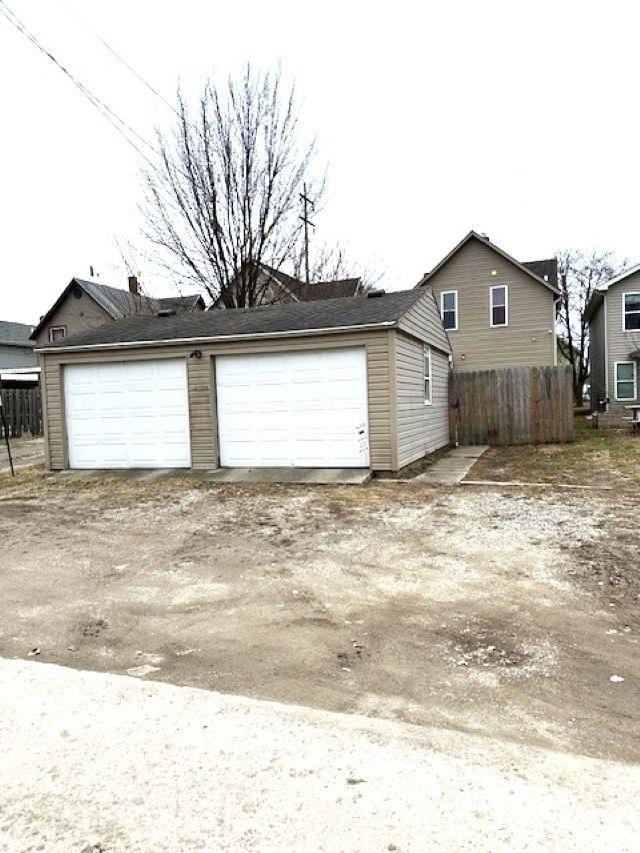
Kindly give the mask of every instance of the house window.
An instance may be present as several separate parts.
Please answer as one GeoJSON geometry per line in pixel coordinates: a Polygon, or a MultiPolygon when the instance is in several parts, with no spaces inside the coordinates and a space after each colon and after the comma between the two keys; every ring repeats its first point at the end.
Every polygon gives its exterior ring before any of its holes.
{"type": "Polygon", "coordinates": [[[66,329],[63,325],[59,327],[49,327],[49,341],[52,342],[61,340],[65,338],[66,334],[66,329]]]}
{"type": "Polygon", "coordinates": [[[623,330],[640,330],[640,293],[627,293],[623,294],[623,330]]]}
{"type": "Polygon", "coordinates": [[[617,401],[634,400],[637,398],[637,367],[636,362],[615,362],[615,395],[617,401]]]}
{"type": "Polygon", "coordinates": [[[508,288],[505,284],[500,286],[492,286],[490,289],[490,323],[491,327],[502,327],[508,325],[508,288]]]}
{"type": "Polygon", "coordinates": [[[426,405],[431,404],[432,400],[432,373],[431,352],[431,348],[425,345],[424,350],[424,401],[426,405]]]}
{"type": "Polygon", "coordinates": [[[441,292],[441,315],[443,323],[445,329],[450,330],[457,330],[458,326],[458,291],[441,292]]]}

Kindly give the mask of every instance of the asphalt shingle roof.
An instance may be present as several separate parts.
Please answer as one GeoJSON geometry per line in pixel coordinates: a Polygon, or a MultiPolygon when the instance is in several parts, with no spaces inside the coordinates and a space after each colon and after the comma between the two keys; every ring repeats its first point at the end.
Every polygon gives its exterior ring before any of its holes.
{"type": "Polygon", "coordinates": [[[15,322],[5,321],[0,321],[0,343],[24,345],[28,347],[32,347],[33,343],[29,338],[34,326],[15,322]]]}
{"type": "Polygon", "coordinates": [[[241,335],[266,335],[280,332],[314,330],[391,323],[400,319],[416,301],[424,295],[424,291],[413,289],[407,291],[397,291],[374,297],[352,298],[339,298],[263,306],[252,308],[190,313],[182,312],[168,317],[146,316],[127,317],[94,329],[71,336],[59,342],[45,346],[55,348],[141,342],[147,343],[186,339],[202,339],[241,335]]]}
{"type": "Polygon", "coordinates": [[[546,281],[554,287],[557,287],[558,281],[558,264],[556,258],[550,258],[541,260],[522,262],[522,265],[531,271],[540,278],[546,281]]]}

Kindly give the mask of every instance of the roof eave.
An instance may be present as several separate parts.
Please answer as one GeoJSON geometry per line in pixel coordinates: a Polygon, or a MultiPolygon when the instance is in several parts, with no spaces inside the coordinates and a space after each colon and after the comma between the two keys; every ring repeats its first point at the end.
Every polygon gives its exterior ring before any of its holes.
{"type": "Polygon", "coordinates": [[[312,329],[290,330],[275,332],[250,333],[231,335],[201,336],[185,338],[156,339],[149,341],[135,341],[72,345],[51,347],[52,346],[36,347],[33,352],[46,354],[75,351],[98,351],[108,349],[117,349],[192,344],[220,343],[229,341],[258,340],[331,334],[336,334],[353,331],[358,332],[397,327],[398,319],[388,321],[383,321],[376,323],[312,329]]]}
{"type": "Polygon", "coordinates": [[[475,239],[487,246],[525,273],[538,283],[548,289],[557,296],[561,296],[561,291],[537,275],[487,238],[472,229],[430,272],[424,274],[417,286],[423,286],[471,239],[475,239]]]}

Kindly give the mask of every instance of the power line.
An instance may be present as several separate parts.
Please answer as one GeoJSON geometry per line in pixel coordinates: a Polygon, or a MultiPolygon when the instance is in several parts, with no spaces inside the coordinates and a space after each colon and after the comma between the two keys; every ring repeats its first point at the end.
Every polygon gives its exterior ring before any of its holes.
{"type": "Polygon", "coordinates": [[[63,0],[58,0],[58,2],[102,44],[118,61],[122,64],[155,96],[173,112],[177,114],[175,107],[159,92],[126,60],[84,19],[79,15],[63,0]]]}
{"type": "Polygon", "coordinates": [[[60,70],[69,78],[76,87],[111,124],[149,165],[157,172],[157,167],[126,133],[123,127],[132,134],[157,155],[159,154],[153,146],[115,113],[111,108],[92,92],[65,67],[38,39],[7,5],[4,0],[0,0],[0,13],[23,35],[60,70]]]}

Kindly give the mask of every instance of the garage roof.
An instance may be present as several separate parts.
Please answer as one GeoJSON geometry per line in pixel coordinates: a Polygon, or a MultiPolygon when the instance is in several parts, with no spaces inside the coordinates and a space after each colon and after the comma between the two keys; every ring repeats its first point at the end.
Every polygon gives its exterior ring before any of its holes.
{"type": "Polygon", "coordinates": [[[217,339],[226,337],[255,336],[267,337],[280,334],[314,332],[325,330],[369,328],[394,325],[426,293],[419,288],[356,299],[347,297],[258,307],[246,309],[232,309],[193,313],[181,313],[168,316],[141,316],[129,317],[71,336],[59,342],[48,344],[40,349],[44,351],[157,343],[176,341],[217,339]]]}

